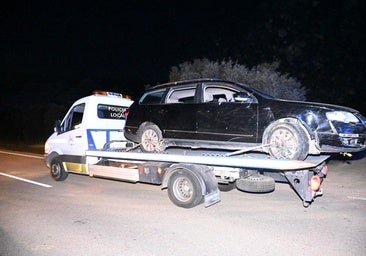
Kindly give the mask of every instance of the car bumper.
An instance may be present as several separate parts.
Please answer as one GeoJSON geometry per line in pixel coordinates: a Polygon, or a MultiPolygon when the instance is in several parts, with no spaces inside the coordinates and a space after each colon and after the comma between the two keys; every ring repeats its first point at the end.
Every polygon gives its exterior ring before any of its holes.
{"type": "Polygon", "coordinates": [[[338,134],[332,134],[324,133],[322,134],[318,134],[320,149],[321,152],[358,152],[362,151],[366,149],[366,134],[346,134],[342,135],[338,134]]]}
{"type": "Polygon", "coordinates": [[[140,141],[138,139],[137,132],[137,128],[135,127],[125,127],[124,131],[124,135],[126,139],[131,141],[134,142],[139,143],[140,141]]]}

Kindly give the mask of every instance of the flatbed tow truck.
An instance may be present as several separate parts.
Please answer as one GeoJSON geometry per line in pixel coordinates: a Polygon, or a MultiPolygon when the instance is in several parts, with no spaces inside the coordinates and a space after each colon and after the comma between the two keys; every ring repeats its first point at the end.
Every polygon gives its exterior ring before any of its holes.
{"type": "Polygon", "coordinates": [[[161,185],[162,189],[167,189],[169,198],[175,205],[185,208],[191,208],[203,203],[207,207],[220,201],[220,192],[236,188],[242,191],[254,193],[266,193],[274,191],[276,182],[288,183],[300,198],[304,207],[308,207],[316,197],[322,195],[322,183],[328,172],[326,164],[329,155],[308,156],[304,161],[271,159],[267,154],[252,152],[256,149],[248,149],[237,151],[187,149],[183,148],[169,148],[159,153],[147,153],[140,150],[139,146],[128,141],[123,137],[124,112],[132,102],[115,93],[98,93],[77,100],[72,106],[62,121],[56,121],[55,130],[45,143],[45,161],[50,170],[51,176],[58,181],[66,180],[68,173],[76,173],[88,175],[92,177],[100,177],[131,182],[137,182],[161,185]]]}

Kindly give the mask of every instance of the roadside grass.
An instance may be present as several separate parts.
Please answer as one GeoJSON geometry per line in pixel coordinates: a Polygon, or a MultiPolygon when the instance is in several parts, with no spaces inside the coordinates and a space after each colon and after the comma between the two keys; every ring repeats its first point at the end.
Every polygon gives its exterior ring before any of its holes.
{"type": "Polygon", "coordinates": [[[34,144],[28,143],[30,144],[24,143],[24,144],[12,142],[1,142],[0,140],[0,148],[8,150],[24,152],[27,152],[37,154],[43,154],[44,152],[44,143],[34,144]]]}

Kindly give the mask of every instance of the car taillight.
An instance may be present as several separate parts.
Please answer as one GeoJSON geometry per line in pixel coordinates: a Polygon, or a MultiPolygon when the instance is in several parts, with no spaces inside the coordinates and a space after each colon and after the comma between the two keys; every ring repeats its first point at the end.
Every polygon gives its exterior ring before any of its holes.
{"type": "Polygon", "coordinates": [[[129,113],[130,108],[127,108],[124,113],[125,118],[127,118],[127,117],[129,113]]]}

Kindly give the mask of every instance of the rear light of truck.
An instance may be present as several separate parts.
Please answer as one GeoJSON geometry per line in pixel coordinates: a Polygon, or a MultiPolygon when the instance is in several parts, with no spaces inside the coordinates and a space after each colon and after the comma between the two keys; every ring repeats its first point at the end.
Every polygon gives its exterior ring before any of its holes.
{"type": "Polygon", "coordinates": [[[315,191],[315,192],[319,190],[322,182],[322,179],[318,176],[320,175],[314,175],[310,180],[309,184],[311,189],[311,190],[315,191]]]}

